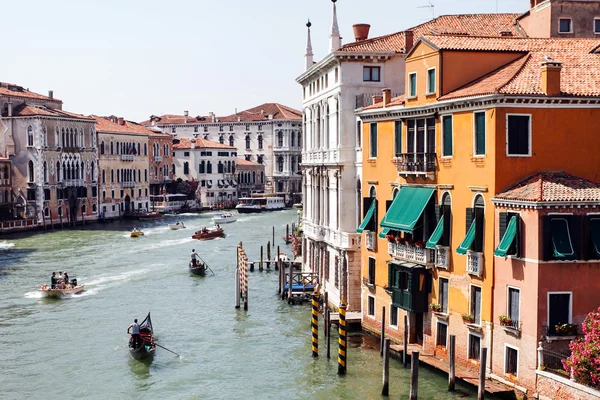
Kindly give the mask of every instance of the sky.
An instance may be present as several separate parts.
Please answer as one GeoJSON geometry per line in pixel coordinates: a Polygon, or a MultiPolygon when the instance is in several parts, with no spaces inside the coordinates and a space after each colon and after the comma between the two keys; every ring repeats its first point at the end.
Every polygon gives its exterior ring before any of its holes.
{"type": "MultiPolygon", "coordinates": [[[[4,49],[0,58],[0,81],[17,84],[43,95],[54,89],[54,96],[64,101],[64,110],[83,114],[116,115],[134,121],[146,120],[150,115],[182,114],[185,109],[193,116],[214,112],[218,115],[227,115],[268,102],[276,102],[299,109],[301,104],[301,89],[294,79],[303,72],[306,43],[306,21],[310,17],[315,62],[327,55],[332,15],[332,4],[330,0],[94,0],[30,0],[3,2],[2,7],[3,18],[0,27],[4,49]]],[[[339,27],[344,43],[353,41],[352,24],[371,23],[370,37],[396,32],[423,23],[433,15],[429,4],[434,4],[435,15],[467,13],[524,12],[529,8],[529,0],[430,0],[338,0],[337,5],[339,27]]]]}

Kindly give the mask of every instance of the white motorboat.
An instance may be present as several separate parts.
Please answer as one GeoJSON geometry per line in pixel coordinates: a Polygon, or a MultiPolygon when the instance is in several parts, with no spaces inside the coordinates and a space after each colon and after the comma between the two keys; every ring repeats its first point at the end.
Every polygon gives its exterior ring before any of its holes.
{"type": "Polygon", "coordinates": [[[284,198],[271,194],[255,194],[248,198],[239,198],[236,208],[239,213],[258,213],[268,211],[277,211],[285,208],[285,203],[284,198]]]}
{"type": "MultiPolygon", "coordinates": [[[[40,291],[42,297],[46,297],[59,298],[64,296],[77,294],[84,291],[84,285],[74,285],[76,286],[68,285],[71,287],[59,288],[51,289],[49,285],[42,285],[40,291]]],[[[61,285],[56,285],[59,286],[61,285]]]]}
{"type": "Polygon", "coordinates": [[[220,224],[231,223],[237,221],[237,217],[236,215],[231,213],[225,212],[226,213],[222,213],[216,214],[213,218],[214,225],[215,224],[220,224]]]}
{"type": "Polygon", "coordinates": [[[168,224],[168,227],[172,230],[174,230],[185,229],[186,227],[183,222],[177,222],[174,224],[168,224]]]}

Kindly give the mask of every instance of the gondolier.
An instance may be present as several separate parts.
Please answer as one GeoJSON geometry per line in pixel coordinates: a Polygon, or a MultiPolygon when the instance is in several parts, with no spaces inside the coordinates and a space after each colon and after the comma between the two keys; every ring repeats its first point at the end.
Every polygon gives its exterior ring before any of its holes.
{"type": "Polygon", "coordinates": [[[195,268],[197,264],[197,259],[199,256],[195,251],[195,249],[192,249],[191,258],[192,263],[195,268]]]}
{"type": "Polygon", "coordinates": [[[134,323],[129,326],[126,333],[130,333],[133,343],[134,348],[137,348],[139,343],[140,331],[140,327],[138,323],[137,319],[134,319],[134,323]]]}

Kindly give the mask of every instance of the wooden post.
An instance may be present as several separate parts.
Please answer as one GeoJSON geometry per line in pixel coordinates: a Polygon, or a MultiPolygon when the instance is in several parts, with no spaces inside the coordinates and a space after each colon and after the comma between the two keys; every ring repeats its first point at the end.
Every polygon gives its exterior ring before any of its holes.
{"type": "Polygon", "coordinates": [[[291,234],[294,238],[296,236],[296,232],[295,223],[292,223],[292,229],[291,227],[292,231],[291,234]]]}
{"type": "Polygon", "coordinates": [[[291,303],[292,299],[292,290],[293,272],[293,266],[294,265],[290,264],[289,273],[288,292],[288,302],[291,303]]]}
{"type": "Polygon", "coordinates": [[[261,246],[260,249],[260,254],[259,271],[262,272],[263,270],[263,246],[261,246]]]}
{"type": "Polygon", "coordinates": [[[271,243],[272,242],[268,241],[267,246],[267,268],[270,268],[270,262],[272,261],[271,256],[271,243]]]}
{"type": "Polygon", "coordinates": [[[381,327],[380,346],[380,356],[384,356],[384,351],[385,331],[386,311],[385,305],[383,308],[382,306],[382,318],[381,327]]]}
{"type": "Polygon", "coordinates": [[[285,243],[288,244],[289,242],[289,224],[286,224],[286,230],[285,243]]]}
{"type": "Polygon", "coordinates": [[[275,243],[275,228],[273,225],[272,230],[272,242],[275,243]]]}
{"type": "Polygon", "coordinates": [[[319,295],[315,290],[312,295],[312,309],[311,324],[312,346],[312,357],[318,357],[318,314],[319,312],[318,299],[319,295]]]}
{"type": "Polygon", "coordinates": [[[403,364],[406,369],[408,365],[408,359],[407,355],[408,347],[408,322],[406,314],[404,317],[404,333],[403,354],[403,364]]]}
{"type": "Polygon", "coordinates": [[[236,295],[235,308],[238,309],[240,308],[240,298],[241,294],[240,281],[240,246],[239,246],[237,247],[236,248],[236,261],[235,282],[235,289],[236,295]]]}
{"type": "Polygon", "coordinates": [[[331,329],[331,310],[327,309],[326,326],[326,331],[327,343],[326,345],[327,359],[330,359],[330,349],[331,329]]]}
{"type": "Polygon", "coordinates": [[[418,397],[418,378],[419,356],[419,352],[413,350],[411,357],[411,378],[410,383],[411,381],[410,396],[410,400],[416,400],[418,397]]]}
{"type": "Polygon", "coordinates": [[[281,264],[280,259],[280,246],[277,246],[277,252],[275,258],[276,262],[275,263],[275,269],[280,269],[281,264]]]}
{"type": "Polygon", "coordinates": [[[328,292],[325,292],[324,297],[323,305],[324,325],[324,331],[327,336],[328,329],[327,322],[328,299],[328,292]]]}
{"type": "Polygon", "coordinates": [[[487,348],[482,346],[481,350],[480,365],[479,376],[478,393],[477,400],[483,400],[485,396],[485,374],[486,370],[487,352],[487,348]]]}
{"type": "Polygon", "coordinates": [[[339,311],[338,328],[339,337],[338,342],[338,374],[343,376],[346,372],[347,367],[346,364],[347,341],[346,314],[346,304],[341,303],[338,308],[339,311]]]}
{"type": "Polygon", "coordinates": [[[389,396],[389,375],[390,361],[389,363],[390,355],[390,338],[384,339],[383,352],[384,363],[383,364],[383,381],[382,396],[389,396]]]}
{"type": "Polygon", "coordinates": [[[455,391],[455,339],[456,339],[455,335],[450,335],[449,352],[449,377],[448,387],[449,391],[455,391]]]}
{"type": "Polygon", "coordinates": [[[244,282],[244,310],[248,311],[248,302],[249,292],[248,281],[249,283],[248,276],[248,269],[247,264],[248,266],[248,260],[246,255],[244,254],[243,266],[244,282]]]}
{"type": "Polygon", "coordinates": [[[278,256],[275,266],[276,264],[276,267],[275,267],[278,272],[278,295],[280,295],[282,291],[282,281],[281,277],[282,275],[282,271],[278,264],[280,263],[279,258],[278,256]]]}

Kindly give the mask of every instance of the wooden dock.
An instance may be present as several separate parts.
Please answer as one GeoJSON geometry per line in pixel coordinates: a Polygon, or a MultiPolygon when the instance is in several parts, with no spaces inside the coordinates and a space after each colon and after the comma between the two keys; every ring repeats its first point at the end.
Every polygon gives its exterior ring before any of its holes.
{"type": "MultiPolygon", "coordinates": [[[[438,359],[431,354],[426,354],[422,353],[422,347],[414,344],[408,344],[408,355],[413,351],[420,351],[419,361],[447,373],[449,372],[448,361],[438,359]]],[[[475,386],[478,386],[479,380],[479,373],[475,370],[470,370],[462,365],[456,364],[455,367],[455,377],[475,386]]],[[[495,395],[515,392],[512,388],[490,379],[486,379],[485,386],[485,392],[495,395]]],[[[403,345],[390,345],[390,349],[392,350],[392,354],[396,353],[396,356],[401,355],[403,350],[403,345]]]]}
{"type": "MultiPolygon", "coordinates": [[[[347,324],[361,323],[362,321],[362,313],[360,312],[347,312],[346,315],[346,320],[347,324]]],[[[331,315],[331,322],[335,322],[337,323],[339,319],[339,313],[335,312],[331,312],[330,317],[331,315]]]]}

